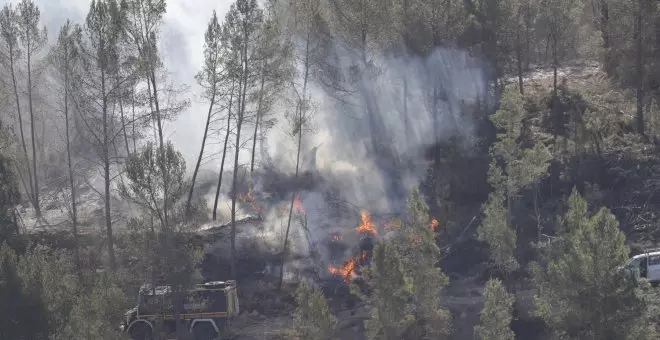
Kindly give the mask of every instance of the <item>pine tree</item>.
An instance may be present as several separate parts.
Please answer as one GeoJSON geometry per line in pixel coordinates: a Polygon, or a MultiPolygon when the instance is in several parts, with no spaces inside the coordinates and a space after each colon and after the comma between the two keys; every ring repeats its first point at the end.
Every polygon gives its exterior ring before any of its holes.
{"type": "Polygon", "coordinates": [[[33,95],[33,59],[36,53],[45,45],[47,37],[45,28],[39,29],[40,11],[33,1],[29,0],[22,0],[18,6],[18,13],[19,40],[23,46],[25,52],[27,69],[27,84],[28,104],[30,119],[30,128],[32,151],[32,167],[34,186],[32,192],[36,217],[41,218],[41,212],[39,194],[39,178],[37,168],[37,138],[35,130],[36,122],[33,95]]]}
{"type": "Polygon", "coordinates": [[[587,203],[574,188],[568,200],[568,212],[559,234],[560,240],[551,244],[547,255],[548,263],[542,269],[539,265],[534,266],[534,276],[539,288],[539,292],[535,299],[535,313],[542,317],[556,336],[579,339],[653,339],[658,336],[652,331],[650,307],[657,302],[657,294],[653,294],[647,281],[638,281],[616,268],[626,262],[629,249],[624,243],[625,238],[614,215],[606,207],[591,216],[588,212],[587,203]]]}
{"type": "Polygon", "coordinates": [[[440,250],[436,244],[434,231],[431,225],[429,210],[424,198],[417,188],[413,189],[407,200],[406,220],[398,230],[398,237],[395,242],[397,251],[400,255],[405,274],[412,288],[412,295],[414,303],[414,315],[419,325],[423,327],[423,332],[420,336],[424,339],[442,339],[449,335],[451,320],[450,312],[440,306],[440,296],[442,289],[448,282],[448,277],[436,265],[440,259],[440,250]]]}
{"type": "Polygon", "coordinates": [[[412,288],[404,270],[395,247],[384,243],[378,243],[374,248],[371,266],[363,272],[363,278],[370,292],[368,296],[354,285],[351,287],[353,292],[362,297],[371,307],[371,318],[365,322],[366,338],[370,340],[399,340],[415,320],[412,311],[413,307],[409,301],[412,296],[412,288]]]}
{"type": "Polygon", "coordinates": [[[489,118],[501,132],[497,134],[498,139],[491,148],[491,155],[492,159],[487,178],[493,189],[482,209],[484,216],[482,223],[478,230],[478,239],[489,243],[491,259],[496,267],[505,272],[516,270],[519,266],[513,255],[516,245],[516,231],[513,219],[513,210],[515,201],[520,191],[536,183],[546,175],[551,155],[547,147],[539,141],[529,148],[523,148],[518,142],[522,132],[522,125],[525,114],[522,95],[511,88],[506,88],[502,97],[500,109],[489,118]]]}
{"type": "Polygon", "coordinates": [[[236,210],[238,183],[239,158],[241,146],[241,130],[248,113],[247,107],[249,103],[248,93],[256,89],[257,79],[259,42],[257,33],[263,21],[263,12],[255,0],[237,0],[230,8],[226,16],[225,25],[232,49],[239,51],[238,58],[227,60],[227,71],[239,83],[237,94],[237,109],[235,117],[235,149],[232,179],[231,230],[231,277],[236,279],[236,210]]]}
{"type": "Polygon", "coordinates": [[[475,334],[479,340],[512,340],[516,337],[510,326],[512,318],[512,305],[514,301],[513,295],[507,292],[500,279],[489,279],[486,284],[484,294],[484,306],[481,313],[479,325],[475,326],[475,334]]]}
{"type": "Polygon", "coordinates": [[[91,3],[84,27],[77,43],[81,53],[81,66],[77,68],[72,94],[74,103],[82,123],[82,136],[94,151],[101,166],[104,183],[103,193],[98,193],[104,200],[105,224],[108,251],[109,265],[112,271],[116,268],[111,210],[111,183],[115,177],[111,174],[116,161],[115,152],[115,141],[120,135],[117,128],[122,125],[112,108],[116,100],[116,81],[111,81],[117,74],[116,70],[118,66],[117,51],[121,30],[122,9],[115,0],[98,0],[91,3]]]}
{"type": "Polygon", "coordinates": [[[208,133],[213,115],[214,117],[216,105],[220,98],[220,92],[223,78],[222,71],[222,56],[221,52],[222,44],[222,28],[219,23],[216,12],[214,10],[205,34],[204,55],[204,64],[202,69],[196,76],[197,81],[204,90],[203,97],[208,100],[209,104],[199,155],[194,169],[186,203],[186,210],[189,212],[197,176],[204,153],[208,133]]]}
{"type": "Polygon", "coordinates": [[[292,331],[294,339],[299,340],[328,340],[333,339],[334,330],[337,320],[330,312],[325,298],[321,290],[316,288],[310,287],[304,280],[297,289],[296,296],[297,306],[293,316],[293,327],[292,331]]]}

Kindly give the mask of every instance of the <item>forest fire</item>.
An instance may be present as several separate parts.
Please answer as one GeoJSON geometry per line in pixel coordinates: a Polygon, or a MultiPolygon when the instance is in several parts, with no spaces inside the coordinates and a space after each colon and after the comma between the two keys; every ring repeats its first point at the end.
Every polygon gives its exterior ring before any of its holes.
{"type": "Polygon", "coordinates": [[[296,210],[298,214],[303,215],[305,214],[305,210],[302,202],[299,195],[297,195],[294,200],[293,203],[296,210]]]}
{"type": "Polygon", "coordinates": [[[258,213],[261,211],[261,207],[257,204],[254,197],[253,184],[250,182],[248,185],[248,190],[245,194],[241,193],[238,194],[238,201],[246,203],[249,203],[254,211],[258,213]]]}
{"type": "Polygon", "coordinates": [[[433,218],[430,223],[430,227],[434,230],[436,230],[439,226],[439,221],[435,218],[433,218]]]}
{"type": "Polygon", "coordinates": [[[361,216],[361,220],[360,224],[355,228],[359,232],[363,232],[375,235],[377,234],[377,230],[374,224],[370,215],[366,210],[362,210],[360,214],[361,216]]]}
{"type": "Polygon", "coordinates": [[[343,265],[338,267],[331,265],[328,267],[328,271],[333,274],[342,277],[346,283],[349,283],[351,279],[355,276],[355,270],[358,264],[358,259],[354,257],[351,257],[345,261],[343,265]]]}
{"type": "MultiPolygon", "coordinates": [[[[366,210],[362,210],[360,214],[360,222],[356,228],[356,232],[367,234],[360,240],[360,253],[356,256],[352,256],[345,260],[341,266],[329,265],[328,270],[329,273],[342,277],[347,284],[354,278],[359,275],[359,267],[368,264],[373,246],[373,241],[372,236],[377,235],[377,230],[371,216],[366,210]]],[[[337,242],[343,240],[342,234],[332,234],[332,242],[337,242]]]]}

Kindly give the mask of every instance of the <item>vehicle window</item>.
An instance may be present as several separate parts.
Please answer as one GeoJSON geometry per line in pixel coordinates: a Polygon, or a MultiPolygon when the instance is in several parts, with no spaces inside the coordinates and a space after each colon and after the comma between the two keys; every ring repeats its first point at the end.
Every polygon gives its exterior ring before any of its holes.
{"type": "Polygon", "coordinates": [[[649,257],[649,266],[651,266],[660,265],[660,255],[654,255],[649,257]]]}

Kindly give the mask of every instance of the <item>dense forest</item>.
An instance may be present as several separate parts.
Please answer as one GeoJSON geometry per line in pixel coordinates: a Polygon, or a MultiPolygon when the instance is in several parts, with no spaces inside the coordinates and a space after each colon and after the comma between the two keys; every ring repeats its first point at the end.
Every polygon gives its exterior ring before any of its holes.
{"type": "Polygon", "coordinates": [[[169,9],[166,0],[91,0],[84,21],[63,21],[58,32],[47,32],[39,6],[32,0],[7,1],[0,13],[0,338],[7,339],[294,339],[317,340],[340,339],[658,339],[660,296],[655,285],[637,271],[622,270],[631,257],[656,246],[660,235],[660,200],[655,196],[660,170],[660,7],[649,0],[235,0],[226,13],[209,12],[202,46],[188,46],[203,53],[194,84],[177,83],[165,58],[163,19],[169,9]],[[175,329],[166,337],[164,315],[142,335],[119,329],[143,284],[166,285],[181,293],[203,282],[235,280],[241,307],[226,328],[200,335],[189,318],[174,311],[175,329]],[[167,131],[181,118],[205,122],[188,139],[200,147],[196,155],[183,155],[167,131]]]}

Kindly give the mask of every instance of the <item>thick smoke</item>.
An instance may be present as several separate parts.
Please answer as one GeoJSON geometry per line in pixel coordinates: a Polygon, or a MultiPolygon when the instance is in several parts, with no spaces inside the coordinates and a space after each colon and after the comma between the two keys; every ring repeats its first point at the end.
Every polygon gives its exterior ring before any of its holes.
{"type": "MultiPolygon", "coordinates": [[[[330,255],[324,243],[336,230],[344,234],[343,241],[349,245],[345,255],[349,255],[351,245],[357,245],[360,236],[353,231],[360,221],[360,211],[365,210],[376,216],[402,213],[409,190],[421,182],[429,165],[424,156],[425,150],[436,142],[456,135],[469,148],[475,139],[475,128],[471,108],[477,107],[487,93],[487,85],[483,64],[463,51],[439,48],[426,57],[396,56],[377,58],[374,63],[379,73],[375,76],[366,76],[351,83],[342,84],[351,94],[340,96],[315,83],[310,87],[315,109],[313,119],[314,131],[304,135],[301,170],[313,183],[303,188],[291,178],[295,170],[295,139],[286,132],[292,130],[284,118],[266,135],[265,156],[261,155],[262,164],[272,167],[250,178],[263,220],[262,227],[245,235],[258,236],[274,253],[280,251],[287,218],[290,197],[294,190],[298,191],[304,210],[304,218],[294,210],[291,231],[291,248],[293,253],[303,255],[309,254],[311,245],[319,253],[324,263],[342,261],[330,255]],[[368,101],[378,125],[378,129],[372,129],[364,101],[368,101]],[[407,128],[404,114],[403,75],[407,78],[407,128]],[[274,191],[269,183],[280,181],[292,182],[278,186],[274,191]],[[386,145],[385,151],[373,149],[375,144],[386,145]],[[289,176],[285,179],[273,179],[277,176],[289,176]]],[[[346,53],[336,48],[338,67],[347,78],[352,71],[353,62],[346,53]]],[[[225,221],[229,219],[229,198],[224,195],[219,204],[225,221]]],[[[244,206],[239,218],[257,214],[244,206]]],[[[226,175],[223,187],[230,188],[230,176],[226,175]]],[[[209,190],[208,200],[212,203],[213,198],[209,190]]]]}

